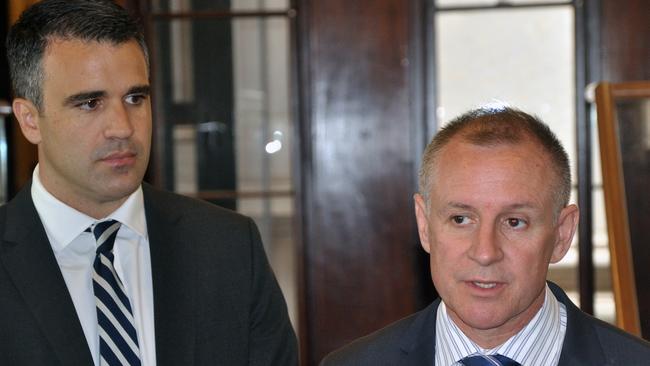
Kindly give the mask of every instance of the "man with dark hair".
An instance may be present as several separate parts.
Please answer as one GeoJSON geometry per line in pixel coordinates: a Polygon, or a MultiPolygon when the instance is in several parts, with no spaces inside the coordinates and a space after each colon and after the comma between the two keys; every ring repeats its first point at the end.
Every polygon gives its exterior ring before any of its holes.
{"type": "Polygon", "coordinates": [[[257,229],[251,219],[206,203],[158,190],[142,182],[149,158],[152,125],[147,48],[138,24],[119,6],[108,0],[43,0],[25,11],[10,32],[6,43],[15,95],[13,110],[25,137],[38,147],[39,162],[31,182],[0,210],[0,365],[297,365],[297,346],[283,297],[267,261],[257,229]]]}
{"type": "Polygon", "coordinates": [[[567,365],[643,365],[650,359],[650,344],[580,311],[560,288],[546,279],[549,263],[559,262],[569,249],[578,221],[578,207],[569,203],[571,181],[568,157],[560,143],[547,126],[536,118],[514,108],[499,107],[473,110],[453,120],[437,134],[425,150],[420,173],[420,193],[415,195],[415,211],[422,248],[429,253],[431,276],[440,298],[423,310],[359,340],[328,356],[321,365],[441,365],[445,366],[472,365],[544,366],[567,365]]]}

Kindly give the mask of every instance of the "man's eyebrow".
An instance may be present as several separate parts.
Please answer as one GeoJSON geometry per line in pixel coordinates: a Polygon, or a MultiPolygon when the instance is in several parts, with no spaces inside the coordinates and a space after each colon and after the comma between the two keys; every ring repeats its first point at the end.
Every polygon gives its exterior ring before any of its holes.
{"type": "Polygon", "coordinates": [[[446,215],[448,214],[450,210],[454,210],[473,211],[474,207],[470,205],[458,202],[452,201],[450,201],[445,204],[444,204],[437,210],[439,215],[446,215]]]}
{"type": "Polygon", "coordinates": [[[148,85],[138,85],[133,87],[128,90],[127,95],[137,94],[150,95],[151,91],[151,87],[148,85]]]}
{"type": "Polygon", "coordinates": [[[97,99],[106,96],[106,91],[89,91],[87,92],[83,92],[72,95],[65,98],[64,102],[64,106],[68,106],[75,105],[82,102],[94,99],[97,99]]]}

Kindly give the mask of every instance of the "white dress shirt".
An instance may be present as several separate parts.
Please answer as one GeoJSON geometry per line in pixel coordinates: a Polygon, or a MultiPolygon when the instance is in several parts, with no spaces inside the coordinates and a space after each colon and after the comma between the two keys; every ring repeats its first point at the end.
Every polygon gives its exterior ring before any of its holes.
{"type": "Polygon", "coordinates": [[[99,365],[99,336],[95,300],[92,282],[93,264],[95,257],[96,243],[93,234],[84,231],[96,222],[112,219],[121,223],[114,246],[114,267],[124,285],[132,307],[137,334],[142,365],[155,365],[155,344],[153,294],[150,255],[142,188],[138,188],[117,210],[101,220],[97,220],[68,206],[49,193],[41,183],[38,166],[34,169],[31,193],[33,201],[45,230],[76,310],[95,365],[99,365]]]}
{"type": "Polygon", "coordinates": [[[479,354],[489,355],[500,354],[509,357],[524,366],[554,366],[558,365],[566,329],[567,320],[566,307],[556,299],[550,289],[546,285],[545,299],[542,307],[528,324],[520,331],[501,345],[492,349],[483,349],[471,340],[460,330],[449,316],[443,301],[438,308],[436,322],[436,333],[435,366],[462,366],[458,361],[470,355],[479,354]]]}

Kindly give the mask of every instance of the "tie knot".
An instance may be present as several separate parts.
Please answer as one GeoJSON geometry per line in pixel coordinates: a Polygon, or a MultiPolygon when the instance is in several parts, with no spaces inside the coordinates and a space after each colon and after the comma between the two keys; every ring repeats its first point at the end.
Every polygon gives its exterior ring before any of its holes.
{"type": "Polygon", "coordinates": [[[469,356],[460,360],[460,364],[467,366],[521,366],[521,364],[503,355],[496,354],[494,355],[477,355],[469,356]]]}
{"type": "Polygon", "coordinates": [[[97,223],[92,230],[97,243],[97,253],[101,253],[105,254],[111,252],[113,248],[114,242],[121,224],[115,220],[110,220],[97,223]]]}

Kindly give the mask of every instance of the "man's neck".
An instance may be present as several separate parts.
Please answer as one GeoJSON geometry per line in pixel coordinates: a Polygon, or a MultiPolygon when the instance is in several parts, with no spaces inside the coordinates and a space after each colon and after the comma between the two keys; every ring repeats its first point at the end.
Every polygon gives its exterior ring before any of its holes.
{"type": "Polygon", "coordinates": [[[447,312],[449,317],[458,328],[472,341],[480,347],[484,349],[493,349],[503,344],[523,329],[535,316],[543,306],[545,299],[545,286],[542,291],[532,304],[522,312],[509,319],[502,324],[488,329],[480,329],[464,322],[451,308],[447,307],[447,312]]]}

